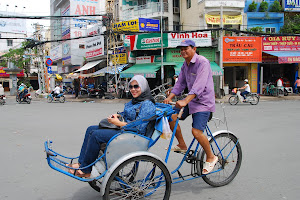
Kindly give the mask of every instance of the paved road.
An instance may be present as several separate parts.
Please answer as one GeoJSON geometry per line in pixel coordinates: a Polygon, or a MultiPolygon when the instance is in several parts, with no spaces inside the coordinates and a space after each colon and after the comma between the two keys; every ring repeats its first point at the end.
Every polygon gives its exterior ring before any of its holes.
{"type": "MultiPolygon", "coordinates": [[[[49,138],[54,141],[54,148],[58,151],[70,156],[78,155],[86,127],[92,124],[97,124],[99,120],[115,111],[120,111],[124,108],[122,103],[83,103],[79,102],[53,103],[49,104],[44,101],[33,101],[31,105],[23,104],[16,104],[13,99],[8,99],[7,105],[0,106],[0,144],[1,150],[0,199],[7,200],[25,199],[36,200],[63,200],[68,199],[77,200],[86,199],[84,200],[101,199],[98,194],[85,183],[80,182],[50,169],[46,162],[43,146],[43,142],[49,138]]],[[[208,199],[221,200],[244,199],[248,200],[283,199],[289,199],[293,200],[300,199],[299,170],[299,156],[300,148],[299,123],[300,101],[274,101],[270,102],[261,102],[256,106],[245,104],[233,106],[226,104],[225,110],[229,127],[240,139],[243,151],[243,162],[239,173],[232,183],[224,187],[214,188],[208,185],[201,179],[177,184],[172,186],[172,200],[193,199],[208,199]]],[[[163,157],[167,144],[165,140],[160,140],[151,151],[163,157]]],[[[191,121],[189,117],[182,125],[186,140],[191,141],[190,127],[191,121]]],[[[180,155],[173,153],[168,167],[172,170],[179,161],[180,155]]],[[[215,116],[222,118],[221,108],[218,104],[215,116]]],[[[188,173],[189,165],[182,171],[188,173]]],[[[220,128],[225,128],[222,124],[220,128]]],[[[215,126],[211,123],[211,127],[215,126]]]]}

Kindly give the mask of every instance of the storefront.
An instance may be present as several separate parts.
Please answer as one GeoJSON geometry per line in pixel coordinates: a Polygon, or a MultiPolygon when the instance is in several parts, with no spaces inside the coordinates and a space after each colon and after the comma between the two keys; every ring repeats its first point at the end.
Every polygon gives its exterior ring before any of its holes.
{"type": "MultiPolygon", "coordinates": [[[[5,91],[10,91],[10,88],[12,88],[12,80],[10,79],[10,75],[4,71],[4,67],[0,67],[0,84],[2,84],[4,88],[5,91]]],[[[17,78],[23,78],[24,76],[24,71],[22,70],[21,72],[17,74],[17,78]]]]}
{"type": "Polygon", "coordinates": [[[223,37],[223,51],[224,83],[224,87],[228,87],[230,90],[234,88],[242,87],[244,84],[244,80],[248,78],[251,92],[256,93],[258,92],[259,76],[258,77],[259,71],[258,65],[262,60],[261,41],[261,37],[223,37]]]}
{"type": "Polygon", "coordinates": [[[294,88],[294,83],[298,75],[300,59],[300,36],[276,36],[274,37],[263,37],[262,42],[262,64],[260,65],[260,69],[262,73],[262,77],[263,83],[271,83],[276,84],[276,80],[279,78],[283,79],[285,87],[290,87],[294,88]]]}

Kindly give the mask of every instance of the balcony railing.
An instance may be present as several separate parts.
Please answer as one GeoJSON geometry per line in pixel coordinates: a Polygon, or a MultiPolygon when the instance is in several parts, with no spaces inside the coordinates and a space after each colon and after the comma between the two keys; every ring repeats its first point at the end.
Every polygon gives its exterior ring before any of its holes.
{"type": "MultiPolygon", "coordinates": [[[[160,16],[161,8],[161,3],[159,2],[151,2],[144,5],[138,6],[133,6],[125,8],[122,12],[123,12],[122,20],[129,20],[134,19],[140,17],[144,17],[151,16],[155,15],[160,16]]],[[[163,3],[163,13],[168,12],[168,3],[163,3]]]]}

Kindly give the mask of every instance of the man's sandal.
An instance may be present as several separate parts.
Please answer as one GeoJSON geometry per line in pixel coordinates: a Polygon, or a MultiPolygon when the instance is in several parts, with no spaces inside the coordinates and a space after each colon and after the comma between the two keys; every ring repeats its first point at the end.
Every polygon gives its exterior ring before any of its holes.
{"type": "Polygon", "coordinates": [[[207,174],[211,172],[214,168],[214,167],[218,161],[218,157],[216,155],[215,158],[212,162],[204,162],[202,173],[203,174],[207,174]]]}

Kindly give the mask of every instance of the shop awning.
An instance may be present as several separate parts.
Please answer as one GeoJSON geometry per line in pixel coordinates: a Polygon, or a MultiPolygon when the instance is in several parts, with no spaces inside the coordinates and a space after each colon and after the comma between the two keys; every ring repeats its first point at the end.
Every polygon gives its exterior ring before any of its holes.
{"type": "MultiPolygon", "coordinates": [[[[223,74],[223,70],[221,69],[219,65],[214,62],[210,62],[210,64],[213,74],[213,76],[222,76],[223,74]]],[[[181,70],[181,68],[183,64],[183,62],[181,63],[177,63],[174,68],[175,70],[175,74],[178,75],[179,75],[179,74],[181,70]]]]}
{"type": "Polygon", "coordinates": [[[160,67],[160,66],[154,63],[148,63],[146,64],[138,64],[134,65],[128,69],[120,73],[120,77],[123,78],[130,78],[134,76],[135,75],[141,75],[145,77],[146,78],[155,78],[156,76],[156,72],[160,67]]]}
{"type": "Polygon", "coordinates": [[[300,63],[300,51],[264,51],[262,52],[273,56],[279,57],[278,58],[278,62],[279,64],[286,63],[300,63]]]}
{"type": "Polygon", "coordinates": [[[73,72],[79,72],[93,68],[95,66],[101,62],[105,60],[96,60],[98,61],[94,61],[86,63],[86,64],[79,69],[73,72]]]}
{"type": "Polygon", "coordinates": [[[214,62],[210,62],[211,67],[213,75],[214,76],[222,76],[223,74],[223,69],[221,69],[221,68],[218,64],[214,62]]]}
{"type": "MultiPolygon", "coordinates": [[[[111,68],[112,67],[106,67],[104,68],[103,68],[93,73],[93,76],[105,76],[105,73],[114,74],[115,74],[115,67],[111,68]]],[[[117,74],[118,74],[129,64],[124,64],[126,65],[121,65],[116,67],[117,69],[117,74]]]]}

